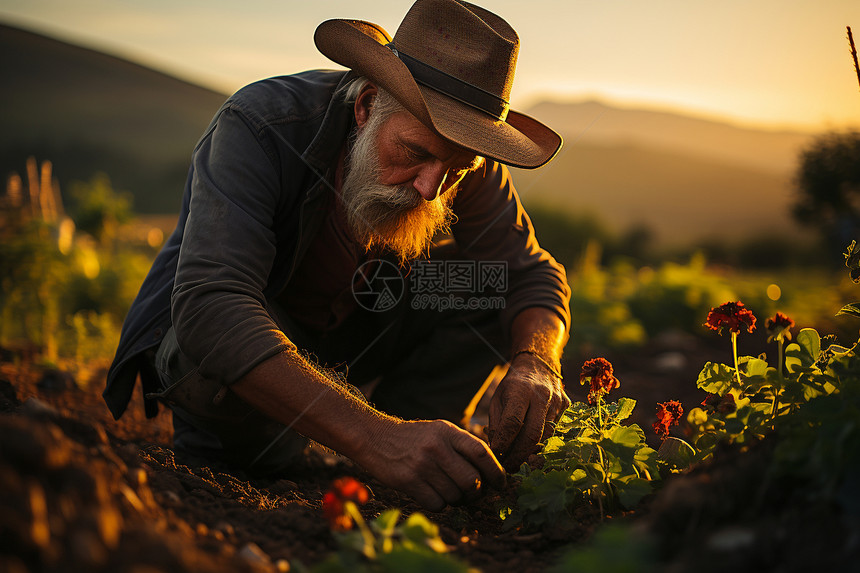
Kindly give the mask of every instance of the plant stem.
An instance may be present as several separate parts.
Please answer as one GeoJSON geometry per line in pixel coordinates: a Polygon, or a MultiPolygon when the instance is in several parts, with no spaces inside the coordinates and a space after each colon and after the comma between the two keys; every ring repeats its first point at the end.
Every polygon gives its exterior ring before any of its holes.
{"type": "Polygon", "coordinates": [[[774,388],[774,399],[771,415],[773,421],[776,417],[778,412],[779,396],[783,380],[784,342],[782,338],[777,339],[778,349],[778,370],[780,382],[780,386],[774,388]]]}
{"type": "Polygon", "coordinates": [[[360,513],[355,503],[351,501],[345,501],[344,507],[359,529],[362,535],[364,542],[364,553],[367,558],[372,560],[376,559],[375,541],[375,537],[368,527],[363,517],[360,513]]]}
{"type": "MultiPolygon", "coordinates": [[[[597,442],[596,445],[599,456],[599,460],[603,473],[603,485],[606,493],[607,501],[612,497],[612,491],[602,447],[597,442]]],[[[597,406],[599,429],[599,433],[602,439],[604,435],[603,415],[604,403],[602,395],[597,398],[597,406]]],[[[598,497],[600,509],[601,519],[602,521],[604,514],[602,502],[602,498],[598,497]]]]}
{"type": "Polygon", "coordinates": [[[850,47],[855,69],[858,79],[858,84],[860,84],[860,65],[858,65],[858,60],[857,53],[854,42],[852,32],[850,26],[847,26],[847,30],[850,47]]]}
{"type": "Polygon", "coordinates": [[[598,395],[597,402],[598,424],[599,430],[602,435],[603,429],[602,411],[603,409],[603,400],[602,395],[598,395]]]}
{"type": "Polygon", "coordinates": [[[738,333],[732,331],[732,343],[734,362],[738,384],[740,387],[742,384],[740,376],[738,361],[737,342],[737,337],[738,333]]]}

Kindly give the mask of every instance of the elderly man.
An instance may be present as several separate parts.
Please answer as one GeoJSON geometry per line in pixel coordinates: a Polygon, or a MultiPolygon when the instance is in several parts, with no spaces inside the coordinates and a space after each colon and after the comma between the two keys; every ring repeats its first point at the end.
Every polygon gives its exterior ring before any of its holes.
{"type": "Polygon", "coordinates": [[[547,436],[570,401],[563,391],[559,358],[567,338],[569,290],[562,267],[539,246],[504,165],[536,169],[551,159],[562,144],[559,135],[533,119],[508,109],[518,46],[518,36],[504,20],[480,7],[454,0],[417,0],[392,39],[379,27],[363,21],[331,20],[319,25],[314,39],[321,52],[351,72],[315,71],[264,80],[243,88],[223,105],[196,147],[176,231],[157,258],[127,318],[104,396],[115,417],[123,415],[139,372],[149,414],[155,414],[158,398],[174,409],[174,447],[199,455],[217,457],[257,472],[286,472],[309,438],[350,457],[383,482],[406,493],[431,510],[476,494],[482,483],[504,484],[504,466],[512,470],[547,436]],[[503,309],[481,308],[460,289],[447,308],[422,308],[421,263],[446,263],[435,270],[473,269],[485,264],[502,271],[503,309]],[[453,424],[496,364],[508,366],[490,404],[487,443],[453,424]],[[366,305],[359,294],[385,294],[384,304],[366,305]]]}

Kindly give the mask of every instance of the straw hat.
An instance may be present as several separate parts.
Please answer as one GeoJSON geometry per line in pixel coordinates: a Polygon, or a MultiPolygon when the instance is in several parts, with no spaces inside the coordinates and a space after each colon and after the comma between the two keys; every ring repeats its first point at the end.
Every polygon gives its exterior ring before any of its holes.
{"type": "Polygon", "coordinates": [[[518,35],[503,19],[488,11],[468,3],[455,0],[417,0],[404,18],[393,39],[378,25],[358,20],[335,19],[324,22],[317,28],[314,38],[317,48],[332,60],[353,70],[386,90],[420,121],[444,138],[475,153],[515,167],[536,168],[546,163],[556,154],[562,143],[561,137],[551,129],[529,116],[510,110],[508,102],[516,65],[519,43],[518,35]]]}

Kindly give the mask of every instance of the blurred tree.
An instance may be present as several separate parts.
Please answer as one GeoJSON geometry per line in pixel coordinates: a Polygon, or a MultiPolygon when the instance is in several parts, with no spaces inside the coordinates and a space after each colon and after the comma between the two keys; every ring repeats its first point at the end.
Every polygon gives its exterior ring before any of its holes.
{"type": "Polygon", "coordinates": [[[799,194],[793,208],[793,214],[799,222],[818,229],[827,244],[827,252],[841,263],[840,254],[851,240],[857,238],[860,227],[860,133],[852,131],[842,133],[834,132],[818,137],[801,152],[797,178],[799,194]]]}
{"type": "Polygon", "coordinates": [[[119,225],[132,219],[131,194],[124,192],[117,192],[113,190],[109,177],[103,173],[98,173],[91,178],[89,182],[74,182],[71,187],[69,211],[78,229],[89,234],[102,244],[109,244],[115,238],[119,225]]]}
{"type": "Polygon", "coordinates": [[[538,203],[534,204],[528,203],[527,209],[541,245],[549,251],[557,261],[570,268],[582,257],[588,244],[593,241],[601,245],[601,250],[614,241],[613,237],[599,217],[590,213],[573,213],[562,210],[555,206],[538,203]]]}

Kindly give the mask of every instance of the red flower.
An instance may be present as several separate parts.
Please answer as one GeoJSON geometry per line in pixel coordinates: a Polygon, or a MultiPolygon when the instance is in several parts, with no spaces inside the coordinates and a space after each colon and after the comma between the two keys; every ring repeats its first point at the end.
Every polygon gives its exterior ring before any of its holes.
{"type": "Polygon", "coordinates": [[[683,408],[680,402],[675,400],[664,403],[658,403],[657,413],[657,420],[652,426],[655,432],[661,439],[665,439],[668,435],[670,426],[679,424],[683,413],[683,408]]]}
{"type": "Polygon", "coordinates": [[[768,334],[768,342],[772,342],[778,340],[791,340],[792,336],[791,337],[790,329],[796,324],[791,318],[780,312],[777,312],[773,318],[766,319],[765,324],[768,334]]]}
{"type": "Polygon", "coordinates": [[[580,383],[583,385],[590,383],[590,390],[587,397],[589,404],[593,404],[604,394],[620,386],[620,382],[613,374],[613,368],[610,362],[603,358],[596,358],[587,361],[583,364],[580,376],[580,383]]]}
{"type": "Polygon", "coordinates": [[[330,489],[323,497],[322,504],[324,513],[333,529],[342,531],[351,529],[353,523],[351,517],[345,512],[345,503],[352,502],[360,505],[368,501],[369,496],[367,488],[357,480],[351,477],[343,477],[334,481],[330,489]]]}
{"type": "Polygon", "coordinates": [[[742,302],[727,302],[717,307],[711,309],[704,325],[711,329],[722,333],[722,328],[727,328],[734,333],[740,333],[742,329],[746,329],[749,334],[753,332],[755,328],[756,318],[750,310],[745,308],[742,302]]]}
{"type": "Polygon", "coordinates": [[[724,415],[734,412],[737,408],[734,396],[729,392],[725,396],[721,397],[717,394],[713,394],[709,393],[701,404],[707,411],[712,412],[716,411],[724,415]]]}

